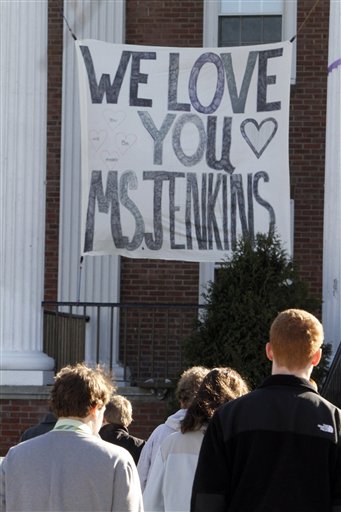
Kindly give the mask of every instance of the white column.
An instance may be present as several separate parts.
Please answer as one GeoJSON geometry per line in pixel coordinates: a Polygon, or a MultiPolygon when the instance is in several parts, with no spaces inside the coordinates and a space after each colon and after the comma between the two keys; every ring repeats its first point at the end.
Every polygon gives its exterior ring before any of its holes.
{"type": "Polygon", "coordinates": [[[341,6],[339,1],[330,1],[329,33],[328,72],[327,103],[326,148],[325,169],[324,223],[323,274],[323,302],[322,317],[326,342],[332,343],[334,354],[341,341],[341,149],[340,145],[341,137],[341,110],[340,105],[341,71],[341,6]]]}
{"type": "Polygon", "coordinates": [[[0,106],[1,140],[1,163],[0,216],[1,220],[0,275],[0,385],[42,385],[52,382],[54,361],[42,352],[42,308],[41,303],[43,296],[45,205],[46,136],[47,70],[47,2],[23,2],[7,0],[0,2],[0,48],[1,102],[0,106]]]}

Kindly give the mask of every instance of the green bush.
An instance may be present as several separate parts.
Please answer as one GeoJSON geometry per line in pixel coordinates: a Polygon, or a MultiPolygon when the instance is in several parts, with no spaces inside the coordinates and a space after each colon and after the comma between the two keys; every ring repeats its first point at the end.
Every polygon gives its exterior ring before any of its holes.
{"type": "MultiPolygon", "coordinates": [[[[271,372],[271,366],[265,355],[265,345],[268,340],[269,328],[278,312],[290,308],[300,308],[316,314],[320,307],[319,302],[310,295],[307,286],[299,277],[298,272],[282,247],[277,235],[266,235],[258,234],[253,242],[246,239],[240,240],[230,258],[222,262],[214,282],[210,283],[204,296],[208,306],[198,323],[192,335],[184,343],[185,362],[189,365],[201,364],[208,367],[221,366],[230,366],[240,372],[248,381],[251,387],[257,386],[271,372]]],[[[328,361],[324,358],[319,373],[315,379],[320,383],[325,374],[328,361]]]]}

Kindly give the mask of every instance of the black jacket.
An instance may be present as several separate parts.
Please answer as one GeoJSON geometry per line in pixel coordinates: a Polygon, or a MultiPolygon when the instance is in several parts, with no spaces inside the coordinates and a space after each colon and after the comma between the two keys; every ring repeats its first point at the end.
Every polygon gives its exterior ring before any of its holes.
{"type": "Polygon", "coordinates": [[[319,395],[309,381],[288,375],[275,375],[270,377],[256,390],[219,408],[210,422],[203,441],[193,486],[191,508],[192,512],[320,512],[341,511],[341,411],[319,395]]]}
{"type": "Polygon", "coordinates": [[[99,434],[104,440],[120,446],[128,450],[131,454],[136,464],[137,464],[140,454],[145,443],[145,440],[130,435],[128,429],[121,425],[113,424],[106,424],[100,429],[99,434]]]}
{"type": "Polygon", "coordinates": [[[43,420],[40,423],[29,428],[22,433],[20,440],[21,442],[38,436],[48,432],[53,429],[56,423],[57,419],[53,413],[47,413],[43,420]]]}

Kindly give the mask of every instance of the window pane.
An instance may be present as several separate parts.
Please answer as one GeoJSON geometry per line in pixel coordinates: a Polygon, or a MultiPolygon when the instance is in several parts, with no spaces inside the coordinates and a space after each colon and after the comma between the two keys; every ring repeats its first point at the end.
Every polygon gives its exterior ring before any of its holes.
{"type": "Polygon", "coordinates": [[[262,17],[258,16],[248,16],[241,18],[241,41],[242,45],[258,44],[262,44],[262,17]]]}
{"type": "Polygon", "coordinates": [[[259,44],[281,41],[282,35],[282,16],[220,16],[219,21],[218,46],[237,46],[259,44]]]}
{"type": "Polygon", "coordinates": [[[282,37],[282,16],[273,16],[269,17],[265,16],[263,19],[263,43],[269,43],[281,41],[282,37]]]}
{"type": "Polygon", "coordinates": [[[234,17],[220,17],[219,20],[219,37],[218,35],[219,46],[238,46],[241,44],[240,29],[240,17],[234,17]]]}

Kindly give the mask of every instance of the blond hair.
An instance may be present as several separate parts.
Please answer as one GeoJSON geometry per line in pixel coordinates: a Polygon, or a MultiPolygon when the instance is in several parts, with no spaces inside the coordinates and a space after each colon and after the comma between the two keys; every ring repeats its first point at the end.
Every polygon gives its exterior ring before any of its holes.
{"type": "Polygon", "coordinates": [[[176,396],[180,403],[183,408],[187,408],[190,404],[195,396],[201,384],[203,379],[210,370],[202,366],[195,366],[186,370],[182,373],[180,378],[177,384],[176,391],[176,396]]]}
{"type": "Polygon", "coordinates": [[[289,370],[303,369],[310,363],[314,355],[321,346],[323,342],[323,326],[315,316],[303,310],[297,309],[289,309],[279,313],[273,322],[270,329],[270,343],[275,361],[277,365],[285,367],[289,370]]]}
{"type": "Polygon", "coordinates": [[[110,423],[121,425],[127,428],[131,424],[132,420],[132,406],[130,401],[124,397],[120,395],[114,395],[106,406],[106,409],[104,413],[104,417],[107,422],[110,423]]]}

